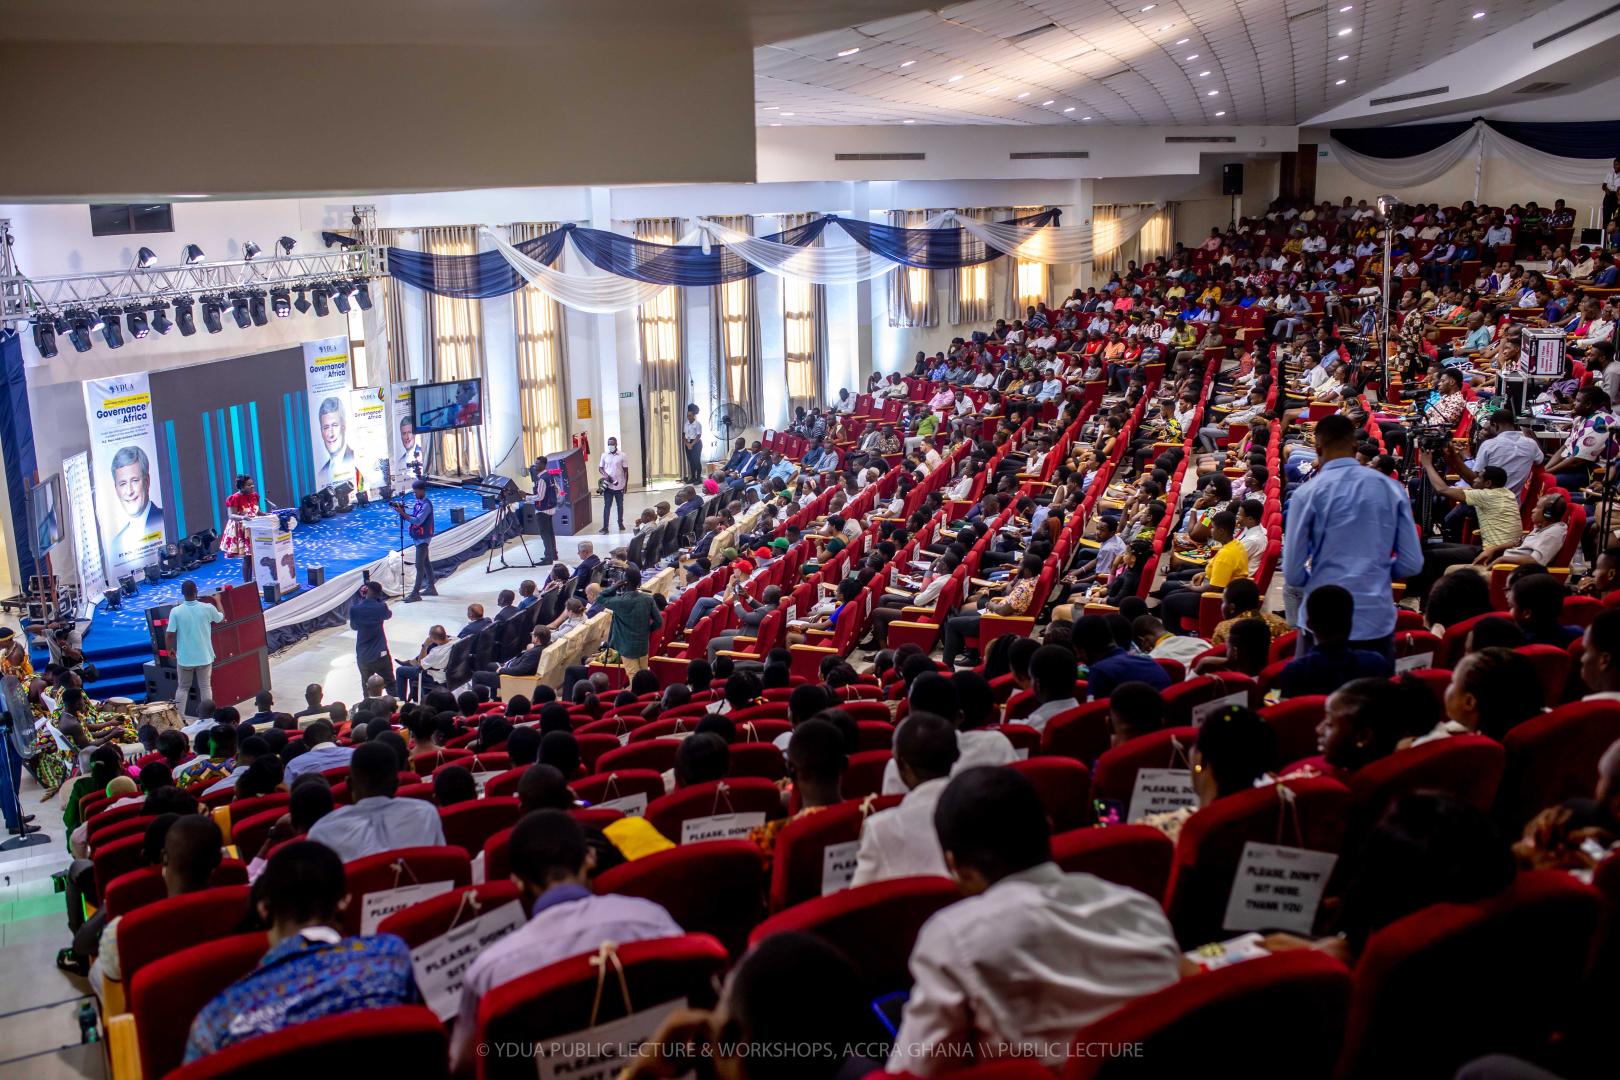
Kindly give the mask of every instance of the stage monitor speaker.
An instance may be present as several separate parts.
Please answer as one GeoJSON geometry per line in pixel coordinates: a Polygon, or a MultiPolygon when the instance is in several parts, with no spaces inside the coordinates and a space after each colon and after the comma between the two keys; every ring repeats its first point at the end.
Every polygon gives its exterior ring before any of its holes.
{"type": "Polygon", "coordinates": [[[280,592],[279,585],[275,583],[269,583],[262,586],[262,591],[263,601],[266,606],[272,606],[280,602],[280,592]]]}
{"type": "Polygon", "coordinates": [[[326,570],[324,565],[318,565],[312,564],[306,566],[306,575],[309,586],[316,587],[325,583],[326,579],[326,570]]]}
{"type": "MultiPolygon", "coordinates": [[[[452,507],[450,510],[450,517],[453,525],[457,525],[464,524],[466,519],[465,507],[452,507]]],[[[486,509],[490,508],[486,506],[486,509]]]]}
{"type": "Polygon", "coordinates": [[[1222,183],[1222,194],[1228,196],[1242,196],[1244,189],[1244,165],[1240,163],[1230,163],[1223,166],[1222,183]]]}
{"type": "Polygon", "coordinates": [[[110,611],[121,608],[122,594],[119,589],[113,588],[104,591],[104,598],[110,611]]]}

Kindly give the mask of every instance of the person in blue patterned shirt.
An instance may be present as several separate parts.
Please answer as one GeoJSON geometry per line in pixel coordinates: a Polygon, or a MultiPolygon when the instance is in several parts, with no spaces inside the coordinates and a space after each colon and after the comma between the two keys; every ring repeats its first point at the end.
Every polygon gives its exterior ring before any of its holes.
{"type": "Polygon", "coordinates": [[[202,1010],[192,1024],[184,1059],[188,1063],[241,1041],[320,1018],[363,1010],[415,1003],[418,999],[407,945],[396,936],[343,937],[337,928],[347,892],[342,861],[329,848],[311,841],[295,841],[276,849],[259,880],[258,912],[270,925],[270,948],[253,971],[224,990],[202,1010]]]}

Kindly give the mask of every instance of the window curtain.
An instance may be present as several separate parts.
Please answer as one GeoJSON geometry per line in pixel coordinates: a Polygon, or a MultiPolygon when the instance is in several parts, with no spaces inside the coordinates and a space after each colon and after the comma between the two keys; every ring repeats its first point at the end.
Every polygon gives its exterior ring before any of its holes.
{"type": "MultiPolygon", "coordinates": [[[[752,424],[758,421],[762,397],[761,384],[760,341],[757,296],[757,278],[750,276],[712,287],[715,325],[713,354],[714,370],[713,385],[720,403],[734,403],[742,408],[752,424]]],[[[750,235],[754,232],[749,215],[718,216],[712,219],[725,228],[750,235]]]]}
{"type": "Polygon", "coordinates": [[[1138,235],[1138,263],[1142,264],[1149,260],[1169,256],[1174,248],[1176,213],[1176,203],[1166,203],[1162,209],[1149,218],[1138,235]]]}
{"type": "MultiPolygon", "coordinates": [[[[993,271],[996,261],[961,267],[946,274],[949,283],[947,318],[952,326],[981,323],[993,318],[994,312],[991,291],[993,271]]],[[[1009,216],[1010,208],[971,208],[957,210],[960,218],[989,223],[1009,216]]],[[[984,244],[974,239],[971,245],[964,243],[964,256],[977,257],[983,253],[984,244]]]]}
{"type": "MultiPolygon", "coordinates": [[[[679,287],[670,286],[660,291],[652,300],[637,307],[638,336],[642,374],[642,407],[646,425],[645,440],[649,479],[679,478],[685,465],[681,430],[685,422],[686,379],[684,366],[682,297],[679,287]]],[[[681,236],[680,218],[662,217],[635,219],[632,232],[637,239],[662,244],[675,244],[681,236]]]]}
{"type": "MultiPolygon", "coordinates": [[[[1032,260],[1012,259],[1013,315],[1021,318],[1027,308],[1046,301],[1050,293],[1050,271],[1047,263],[1032,260]]],[[[1043,212],[1045,206],[1021,206],[1013,208],[1013,215],[1018,218],[1043,212]]]]}
{"type": "MultiPolygon", "coordinates": [[[[485,364],[481,302],[431,293],[427,304],[428,352],[427,381],[436,382],[485,376],[485,364]]],[[[483,467],[475,428],[441,433],[436,439],[438,470],[451,475],[464,475],[483,467]]],[[[466,256],[478,253],[477,228],[472,226],[436,226],[419,229],[422,250],[434,256],[466,256]]]]}
{"type": "MultiPolygon", "coordinates": [[[[933,327],[938,325],[938,311],[933,299],[933,271],[901,265],[890,276],[889,326],[896,328],[933,327]]],[[[888,213],[888,225],[911,229],[922,228],[936,211],[892,211],[888,213]]]]}
{"type": "Polygon", "coordinates": [[[1101,204],[1093,206],[1092,219],[1095,255],[1092,264],[1094,279],[1105,280],[1113,273],[1124,271],[1130,261],[1141,262],[1169,252],[1173,245],[1173,210],[1167,205],[1152,203],[1133,203],[1129,204],[1101,204]]]}
{"type": "MultiPolygon", "coordinates": [[[[784,353],[789,414],[798,407],[811,408],[826,401],[825,286],[800,278],[782,278],[784,322],[784,353]]],[[[782,229],[802,226],[818,214],[782,214],[782,229]]],[[[823,240],[818,237],[814,245],[819,246],[823,240]]]]}
{"type": "MultiPolygon", "coordinates": [[[[404,315],[403,284],[391,275],[383,279],[381,291],[385,313],[387,368],[391,382],[409,382],[411,377],[407,343],[409,334],[404,315]]],[[[403,242],[406,234],[403,230],[382,230],[380,240],[387,247],[407,247],[403,242]]]]}
{"type": "MultiPolygon", "coordinates": [[[[568,387],[562,305],[534,286],[527,286],[514,294],[517,368],[525,463],[548,453],[561,451],[569,446],[570,395],[568,387]]],[[[557,223],[517,223],[507,227],[509,241],[518,245],[557,228],[557,223]]]]}

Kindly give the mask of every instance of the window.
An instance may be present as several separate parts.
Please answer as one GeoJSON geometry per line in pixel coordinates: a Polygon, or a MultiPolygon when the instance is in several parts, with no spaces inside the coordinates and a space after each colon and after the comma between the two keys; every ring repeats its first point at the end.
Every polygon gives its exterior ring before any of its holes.
{"type": "Polygon", "coordinates": [[[819,403],[821,398],[818,357],[819,351],[819,330],[817,312],[817,285],[800,278],[782,278],[785,322],[785,352],[787,383],[790,407],[811,406],[819,403]]]}
{"type": "Polygon", "coordinates": [[[1019,260],[1016,266],[1016,281],[1017,307],[1021,309],[1045,302],[1047,295],[1046,264],[1019,260]]]}
{"type": "Polygon", "coordinates": [[[173,232],[172,204],[162,203],[142,203],[138,204],[90,204],[90,210],[92,236],[100,236],[173,232]]]}
{"type": "MultiPolygon", "coordinates": [[[[685,465],[681,430],[685,420],[686,386],[682,344],[682,290],[672,285],[660,291],[653,299],[637,307],[637,320],[647,434],[647,464],[649,477],[662,478],[684,475],[685,465]]],[[[650,218],[636,220],[634,227],[635,239],[661,245],[674,244],[680,235],[678,218],[650,218]]],[[[639,258],[656,258],[657,249],[646,249],[637,254],[639,258]]]]}

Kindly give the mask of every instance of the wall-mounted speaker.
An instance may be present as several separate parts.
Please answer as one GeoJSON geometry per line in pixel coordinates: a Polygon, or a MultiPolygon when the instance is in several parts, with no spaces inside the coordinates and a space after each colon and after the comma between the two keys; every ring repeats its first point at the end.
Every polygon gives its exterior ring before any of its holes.
{"type": "Polygon", "coordinates": [[[1242,196],[1244,189],[1244,165],[1240,163],[1230,163],[1223,166],[1222,183],[1222,194],[1228,196],[1242,196]]]}

